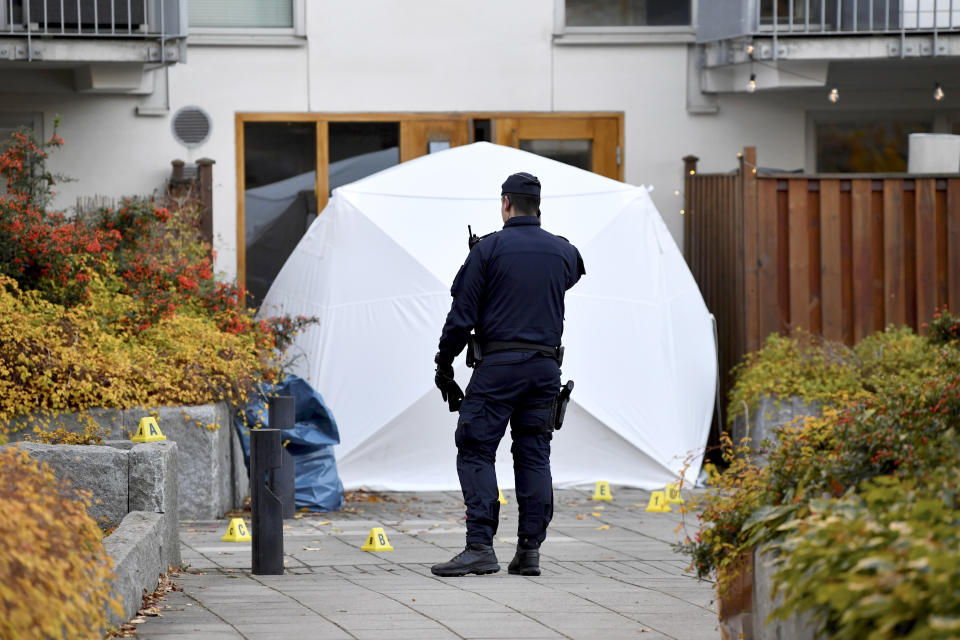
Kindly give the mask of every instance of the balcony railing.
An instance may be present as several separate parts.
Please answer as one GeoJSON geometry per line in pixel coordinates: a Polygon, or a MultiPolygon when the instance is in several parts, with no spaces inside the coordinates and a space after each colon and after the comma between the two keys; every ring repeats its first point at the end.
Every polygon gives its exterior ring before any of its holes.
{"type": "Polygon", "coordinates": [[[0,0],[0,36],[30,37],[51,37],[147,39],[163,41],[186,37],[186,0],[0,0]]]}
{"type": "Polygon", "coordinates": [[[753,35],[764,36],[886,34],[960,32],[960,0],[700,0],[697,38],[700,43],[753,35]]]}

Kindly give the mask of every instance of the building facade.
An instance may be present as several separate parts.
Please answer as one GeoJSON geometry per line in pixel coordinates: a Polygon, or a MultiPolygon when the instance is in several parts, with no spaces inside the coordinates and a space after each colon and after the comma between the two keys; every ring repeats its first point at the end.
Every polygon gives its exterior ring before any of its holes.
{"type": "Polygon", "coordinates": [[[217,271],[248,284],[256,300],[334,188],[375,171],[450,146],[484,139],[553,157],[629,183],[648,185],[669,229],[682,247],[683,155],[697,155],[701,171],[731,171],[743,146],[758,146],[761,167],[813,172],[905,170],[906,135],[916,131],[960,133],[960,1],[931,0],[490,0],[481,3],[458,0],[79,0],[2,0],[0,11],[0,132],[25,124],[49,135],[57,116],[66,146],[53,157],[53,168],[76,179],[62,185],[57,205],[69,208],[79,196],[148,194],[162,187],[173,159],[214,159],[213,228],[217,271]]]}

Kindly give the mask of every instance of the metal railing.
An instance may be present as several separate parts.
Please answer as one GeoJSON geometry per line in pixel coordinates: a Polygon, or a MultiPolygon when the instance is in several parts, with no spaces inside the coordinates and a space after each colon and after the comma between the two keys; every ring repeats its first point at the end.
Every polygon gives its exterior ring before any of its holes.
{"type": "Polygon", "coordinates": [[[169,39],[186,37],[186,0],[0,0],[0,36],[35,37],[126,38],[169,39]]]}
{"type": "Polygon", "coordinates": [[[937,31],[960,30],[960,0],[761,0],[757,4],[757,23],[759,32],[775,32],[781,35],[818,33],[823,34],[862,33],[898,33],[902,31],[937,31]]]}
{"type": "Polygon", "coordinates": [[[906,34],[917,33],[960,32],[960,0],[700,0],[699,9],[697,41],[706,42],[753,35],[789,36],[794,35],[906,34]]]}

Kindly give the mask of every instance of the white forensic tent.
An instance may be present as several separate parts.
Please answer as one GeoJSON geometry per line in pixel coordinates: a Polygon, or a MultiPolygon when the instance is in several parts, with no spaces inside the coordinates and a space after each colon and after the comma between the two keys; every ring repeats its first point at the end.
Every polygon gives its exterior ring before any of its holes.
{"type": "MultiPolygon", "coordinates": [[[[528,171],[541,179],[543,228],[570,239],[582,253],[587,273],[566,296],[563,379],[576,382],[564,425],[552,441],[552,472],[556,487],[591,484],[598,480],[650,489],[675,481],[686,465],[686,481],[693,482],[699,470],[713,412],[717,371],[712,321],[693,278],[645,188],[635,187],[514,148],[477,143],[424,156],[340,187],[287,260],[264,300],[260,313],[317,316],[321,321],[298,335],[290,354],[299,357],[294,370],[322,394],[338,422],[342,443],[334,450],[344,487],[383,490],[457,490],[454,436],[457,415],[449,413],[433,382],[433,356],[451,300],[449,288],[467,253],[467,224],[479,235],[500,229],[499,188],[507,174],[528,171]]],[[[514,487],[509,430],[497,454],[497,475],[501,488],[514,487]]],[[[461,355],[455,363],[457,382],[465,389],[470,374],[461,355]]]]}

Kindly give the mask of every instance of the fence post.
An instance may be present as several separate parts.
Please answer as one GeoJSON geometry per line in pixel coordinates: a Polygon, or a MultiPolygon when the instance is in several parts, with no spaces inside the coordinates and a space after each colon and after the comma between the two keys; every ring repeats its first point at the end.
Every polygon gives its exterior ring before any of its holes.
{"type": "Polygon", "coordinates": [[[201,205],[201,230],[205,241],[212,245],[213,241],[213,223],[212,219],[213,213],[212,190],[213,181],[212,172],[215,161],[208,158],[202,158],[197,160],[198,170],[199,194],[201,205]]]}
{"type": "Polygon", "coordinates": [[[739,244],[737,261],[738,281],[742,283],[739,295],[743,321],[738,332],[738,345],[736,359],[745,353],[758,349],[760,345],[759,328],[758,273],[758,201],[757,154],[756,147],[746,146],[741,154],[739,171],[742,182],[742,204],[737,223],[739,244]]]}
{"type": "Polygon", "coordinates": [[[688,155],[683,158],[684,166],[684,206],[683,210],[685,214],[684,219],[684,255],[689,265],[692,258],[691,253],[691,226],[692,179],[696,173],[699,157],[692,155],[688,155]]]}

